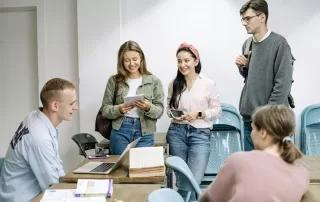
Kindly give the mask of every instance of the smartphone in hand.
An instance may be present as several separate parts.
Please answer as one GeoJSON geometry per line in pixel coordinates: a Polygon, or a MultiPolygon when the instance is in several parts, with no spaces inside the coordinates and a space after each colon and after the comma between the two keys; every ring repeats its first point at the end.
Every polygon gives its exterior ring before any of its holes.
{"type": "Polygon", "coordinates": [[[184,112],[181,110],[170,110],[170,112],[173,118],[177,118],[175,119],[182,117],[180,116],[184,115],[184,112]]]}

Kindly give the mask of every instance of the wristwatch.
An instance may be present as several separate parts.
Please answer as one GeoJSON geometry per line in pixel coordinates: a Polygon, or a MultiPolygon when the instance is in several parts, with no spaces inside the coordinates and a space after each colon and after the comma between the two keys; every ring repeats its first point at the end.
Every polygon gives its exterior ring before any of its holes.
{"type": "Polygon", "coordinates": [[[201,119],[202,117],[202,112],[200,110],[198,113],[198,118],[201,119]]]}

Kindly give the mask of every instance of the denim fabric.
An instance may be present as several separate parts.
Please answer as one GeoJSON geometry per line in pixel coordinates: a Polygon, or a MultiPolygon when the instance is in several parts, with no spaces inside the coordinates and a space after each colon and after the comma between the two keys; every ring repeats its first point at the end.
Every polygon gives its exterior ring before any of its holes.
{"type": "Polygon", "coordinates": [[[254,150],[254,145],[251,138],[251,134],[252,128],[251,123],[253,122],[244,122],[244,151],[249,151],[254,150]]]}
{"type": "Polygon", "coordinates": [[[150,134],[142,136],[141,130],[141,126],[139,118],[137,118],[125,117],[123,122],[119,130],[116,130],[112,129],[110,139],[110,153],[113,155],[121,155],[122,153],[125,149],[127,145],[140,137],[142,137],[141,138],[137,144],[136,147],[150,147],[154,146],[154,135],[150,134]]]}
{"type": "MultiPolygon", "coordinates": [[[[188,124],[181,124],[171,123],[167,135],[167,140],[169,144],[171,154],[174,156],[179,156],[186,162],[194,176],[199,185],[200,184],[204,176],[205,171],[207,166],[210,153],[210,144],[211,132],[209,128],[195,128],[188,124]]],[[[176,176],[176,185],[178,188],[178,193],[185,199],[187,195],[187,191],[183,190],[184,185],[188,184],[188,180],[179,172],[175,172],[176,176]]],[[[195,200],[195,195],[196,194],[192,193],[191,200],[195,200]]]]}

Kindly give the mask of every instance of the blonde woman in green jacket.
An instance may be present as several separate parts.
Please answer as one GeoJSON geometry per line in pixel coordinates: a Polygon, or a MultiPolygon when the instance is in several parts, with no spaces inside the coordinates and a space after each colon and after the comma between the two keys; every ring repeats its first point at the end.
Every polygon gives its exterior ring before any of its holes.
{"type": "Polygon", "coordinates": [[[119,155],[125,150],[126,146],[137,138],[141,137],[140,141],[137,143],[136,147],[143,147],[154,146],[154,136],[153,134],[156,130],[156,121],[163,115],[164,107],[164,93],[161,81],[155,76],[150,73],[147,69],[145,57],[143,52],[139,45],[133,41],[128,41],[122,44],[118,52],[117,74],[110,77],[105,90],[102,106],[102,113],[105,118],[112,119],[112,130],[110,138],[110,153],[114,155],[119,155]],[[140,94],[144,94],[144,99],[132,102],[128,104],[124,104],[124,97],[129,96],[137,95],[140,94]],[[116,101],[114,106],[112,102],[117,82],[118,84],[118,89],[116,93],[116,101]]]}

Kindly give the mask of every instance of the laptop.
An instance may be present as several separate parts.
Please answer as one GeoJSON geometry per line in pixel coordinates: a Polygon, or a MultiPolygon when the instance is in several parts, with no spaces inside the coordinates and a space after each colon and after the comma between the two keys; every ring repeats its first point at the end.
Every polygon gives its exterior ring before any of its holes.
{"type": "Polygon", "coordinates": [[[128,144],[126,148],[116,162],[89,162],[84,165],[81,167],[73,171],[73,173],[77,173],[94,174],[106,174],[106,175],[112,172],[113,171],[123,163],[125,155],[129,152],[130,149],[135,147],[138,142],[139,142],[140,138],[137,139],[132,142],[133,143],[128,144]]]}

